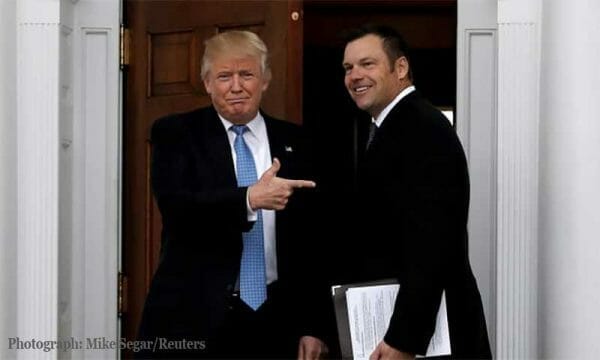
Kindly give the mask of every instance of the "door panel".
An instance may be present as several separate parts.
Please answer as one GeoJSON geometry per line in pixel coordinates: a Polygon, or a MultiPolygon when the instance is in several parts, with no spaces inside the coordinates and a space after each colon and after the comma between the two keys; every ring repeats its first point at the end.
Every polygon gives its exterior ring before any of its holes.
{"type": "Polygon", "coordinates": [[[133,340],[137,330],[145,297],[159,257],[161,223],[160,214],[152,196],[149,174],[151,147],[149,140],[149,130],[156,119],[171,113],[188,111],[211,103],[204,88],[200,73],[201,58],[204,50],[204,41],[213,34],[233,29],[243,29],[255,32],[265,41],[270,51],[270,62],[273,73],[273,80],[263,99],[263,109],[271,115],[299,123],[301,118],[300,105],[301,82],[287,80],[290,74],[300,74],[301,62],[294,58],[288,65],[288,54],[301,54],[301,21],[291,24],[290,9],[298,9],[299,2],[273,1],[126,1],[126,18],[131,37],[131,60],[127,70],[124,139],[124,203],[123,270],[128,279],[126,293],[128,307],[123,314],[123,335],[133,340]]]}

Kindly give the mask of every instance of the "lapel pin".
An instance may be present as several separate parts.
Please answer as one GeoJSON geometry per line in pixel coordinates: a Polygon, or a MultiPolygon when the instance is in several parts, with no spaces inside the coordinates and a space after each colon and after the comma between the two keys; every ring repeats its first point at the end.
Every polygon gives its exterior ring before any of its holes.
{"type": "Polygon", "coordinates": [[[293,150],[291,146],[285,146],[285,151],[288,152],[293,152],[293,150]]]}

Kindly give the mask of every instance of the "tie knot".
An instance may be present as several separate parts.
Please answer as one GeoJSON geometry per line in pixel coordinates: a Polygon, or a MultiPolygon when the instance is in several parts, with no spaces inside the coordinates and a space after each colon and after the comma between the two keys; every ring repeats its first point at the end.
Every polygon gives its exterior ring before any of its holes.
{"type": "Polygon", "coordinates": [[[371,122],[369,130],[369,132],[366,146],[368,149],[373,140],[376,132],[377,132],[378,128],[375,122],[371,122]]]}
{"type": "Polygon", "coordinates": [[[377,131],[378,129],[378,127],[376,123],[375,122],[371,122],[370,127],[370,132],[374,132],[373,133],[377,131]]]}
{"type": "Polygon", "coordinates": [[[231,128],[238,136],[243,135],[248,129],[249,128],[245,125],[233,125],[231,128]]]}

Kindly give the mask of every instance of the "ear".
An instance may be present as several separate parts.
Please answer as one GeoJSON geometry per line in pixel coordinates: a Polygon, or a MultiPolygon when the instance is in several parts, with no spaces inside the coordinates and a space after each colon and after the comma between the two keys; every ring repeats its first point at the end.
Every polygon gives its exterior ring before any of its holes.
{"type": "Polygon", "coordinates": [[[407,59],[405,56],[401,56],[396,60],[395,65],[395,69],[398,75],[398,79],[401,80],[408,80],[409,68],[409,64],[407,59]]]}
{"type": "Polygon", "coordinates": [[[269,86],[270,82],[269,80],[265,80],[264,82],[263,80],[262,90],[263,92],[267,90],[269,86]]]}
{"type": "Polygon", "coordinates": [[[211,88],[212,90],[211,82],[209,78],[209,76],[208,74],[204,80],[203,78],[203,82],[205,87],[206,92],[210,95],[212,91],[211,88]]]}
{"type": "Polygon", "coordinates": [[[272,76],[271,70],[269,69],[268,68],[264,74],[263,73],[262,80],[262,90],[263,92],[267,90],[269,86],[272,76]]]}

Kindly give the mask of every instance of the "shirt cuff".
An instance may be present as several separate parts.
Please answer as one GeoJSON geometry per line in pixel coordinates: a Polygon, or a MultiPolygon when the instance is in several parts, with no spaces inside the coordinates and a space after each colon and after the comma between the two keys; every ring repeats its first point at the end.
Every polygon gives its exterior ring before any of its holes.
{"type": "Polygon", "coordinates": [[[251,208],[249,201],[249,186],[247,189],[246,195],[247,215],[247,219],[250,223],[251,222],[257,221],[258,216],[256,211],[251,208]]]}

